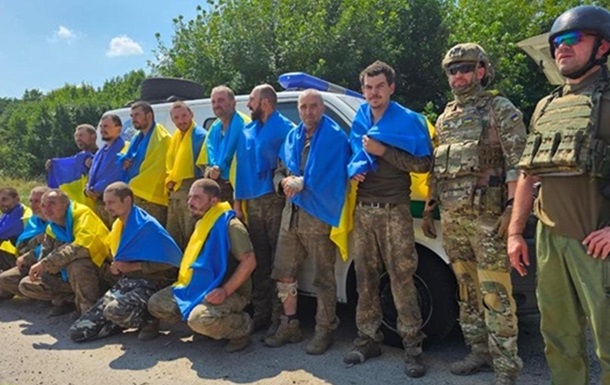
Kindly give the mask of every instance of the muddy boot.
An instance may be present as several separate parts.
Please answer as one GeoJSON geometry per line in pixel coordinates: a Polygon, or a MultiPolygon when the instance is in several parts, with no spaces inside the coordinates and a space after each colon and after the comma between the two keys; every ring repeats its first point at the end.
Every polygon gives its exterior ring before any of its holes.
{"type": "Polygon", "coordinates": [[[144,326],[140,328],[138,335],[138,340],[143,341],[149,341],[155,339],[159,334],[159,319],[154,319],[148,323],[144,326]]]}
{"type": "Polygon", "coordinates": [[[303,338],[300,326],[299,320],[295,318],[291,319],[287,316],[283,315],[280,318],[280,323],[278,328],[275,334],[269,337],[266,337],[264,340],[265,345],[272,347],[278,347],[282,346],[287,343],[296,343],[301,342],[303,338]]]}
{"type": "Polygon", "coordinates": [[[343,360],[345,364],[349,365],[360,364],[366,361],[367,359],[377,357],[381,355],[381,351],[380,347],[378,343],[369,338],[364,338],[358,337],[355,341],[352,350],[347,353],[343,360]]]}
{"type": "Polygon", "coordinates": [[[517,385],[516,378],[518,376],[510,374],[506,373],[498,373],[500,374],[496,374],[494,385],[517,385]]]}
{"type": "Polygon", "coordinates": [[[54,317],[61,316],[66,314],[70,314],[71,312],[75,311],[75,305],[74,303],[64,302],[60,302],[62,303],[53,304],[52,308],[48,311],[47,317],[54,317]]]}
{"type": "Polygon", "coordinates": [[[325,353],[333,342],[332,330],[321,330],[323,331],[316,330],[313,337],[309,342],[306,347],[306,354],[319,355],[325,353]]]}
{"type": "Polygon", "coordinates": [[[265,336],[262,340],[264,341],[264,338],[270,337],[277,333],[278,329],[280,325],[280,320],[279,318],[277,319],[272,321],[270,325],[265,334],[265,336]]]}
{"type": "Polygon", "coordinates": [[[424,365],[421,360],[421,355],[413,355],[405,354],[405,367],[404,371],[407,376],[413,378],[418,378],[424,376],[426,372],[426,369],[424,365]]]}
{"type": "Polygon", "coordinates": [[[225,345],[224,351],[228,353],[234,353],[240,351],[244,349],[250,345],[251,341],[250,337],[253,331],[254,327],[254,323],[252,319],[248,316],[247,320],[249,324],[246,334],[235,338],[231,338],[226,346],[225,345]]]}
{"type": "Polygon", "coordinates": [[[493,371],[493,364],[491,355],[488,353],[478,353],[472,352],[462,359],[462,360],[454,362],[450,365],[450,373],[457,375],[471,375],[476,373],[480,371],[489,372],[493,371]]]}

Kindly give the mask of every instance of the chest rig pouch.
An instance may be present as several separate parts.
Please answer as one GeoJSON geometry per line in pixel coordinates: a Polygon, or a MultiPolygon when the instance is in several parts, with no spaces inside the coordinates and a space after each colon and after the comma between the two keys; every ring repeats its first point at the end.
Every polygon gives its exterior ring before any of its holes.
{"type": "Polygon", "coordinates": [[[598,137],[600,123],[602,94],[610,88],[608,81],[597,82],[594,87],[581,94],[562,95],[562,89],[556,90],[547,101],[535,123],[535,132],[529,134],[524,152],[519,163],[519,167],[530,175],[561,176],[573,176],[588,173],[595,178],[610,179],[610,148],[606,142],[598,137]]]}

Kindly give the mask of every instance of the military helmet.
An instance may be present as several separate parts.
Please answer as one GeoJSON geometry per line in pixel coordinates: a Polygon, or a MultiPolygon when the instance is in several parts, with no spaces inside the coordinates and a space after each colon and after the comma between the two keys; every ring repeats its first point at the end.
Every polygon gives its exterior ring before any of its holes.
{"type": "Polygon", "coordinates": [[[549,45],[552,57],[555,58],[554,46],[553,42],[556,36],[562,33],[570,31],[587,31],[594,32],[603,39],[610,42],[610,11],[601,7],[589,5],[585,5],[572,8],[566,11],[555,20],[549,33],[549,45]]]}
{"type": "Polygon", "coordinates": [[[475,62],[482,66],[486,69],[484,78],[481,80],[481,84],[484,88],[490,83],[494,75],[494,71],[489,61],[489,57],[485,51],[480,45],[473,43],[462,43],[454,46],[447,52],[442,62],[442,66],[445,70],[450,64],[458,62],[475,62]]]}

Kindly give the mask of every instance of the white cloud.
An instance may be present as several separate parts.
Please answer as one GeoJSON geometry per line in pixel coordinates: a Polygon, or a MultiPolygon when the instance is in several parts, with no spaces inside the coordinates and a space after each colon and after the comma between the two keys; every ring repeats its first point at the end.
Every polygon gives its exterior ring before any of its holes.
{"type": "Polygon", "coordinates": [[[123,36],[120,36],[112,38],[109,44],[109,48],[107,52],[106,51],[106,56],[111,57],[125,56],[140,55],[144,53],[144,52],[140,44],[135,41],[124,34],[123,36]]]}
{"type": "Polygon", "coordinates": [[[62,25],[60,25],[58,29],[54,32],[52,37],[48,40],[54,43],[60,41],[64,41],[70,44],[77,38],[79,34],[75,31],[70,29],[69,28],[62,25]]]}

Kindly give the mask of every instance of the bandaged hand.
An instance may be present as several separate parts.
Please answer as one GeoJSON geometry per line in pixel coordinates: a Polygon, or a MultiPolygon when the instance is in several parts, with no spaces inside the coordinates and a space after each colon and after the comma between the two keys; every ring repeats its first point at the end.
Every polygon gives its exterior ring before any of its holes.
{"type": "Polygon", "coordinates": [[[424,211],[423,214],[421,227],[423,232],[425,236],[432,239],[436,239],[437,235],[434,222],[434,216],[433,211],[424,211]]]}
{"type": "Polygon", "coordinates": [[[282,179],[282,185],[284,193],[288,198],[292,197],[303,190],[304,186],[304,181],[303,177],[290,176],[282,179]]]}
{"type": "Polygon", "coordinates": [[[504,211],[498,219],[494,227],[497,237],[502,238],[506,238],[511,215],[512,211],[512,205],[508,205],[504,211]]]}

